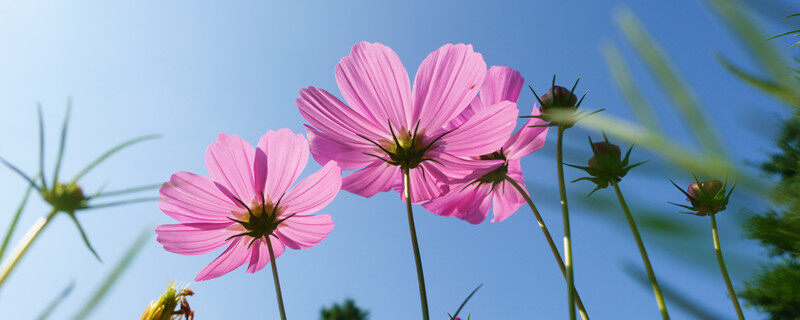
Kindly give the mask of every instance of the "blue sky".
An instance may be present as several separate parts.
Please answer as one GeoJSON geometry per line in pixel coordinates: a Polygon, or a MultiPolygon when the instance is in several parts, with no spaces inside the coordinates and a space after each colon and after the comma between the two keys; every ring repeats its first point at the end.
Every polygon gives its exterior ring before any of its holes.
{"type": "MultiPolygon", "coordinates": [[[[85,189],[93,190],[108,182],[109,189],[164,182],[176,170],[205,174],[203,152],[219,132],[237,134],[254,143],[269,129],[288,128],[301,133],[303,120],[294,104],[298,89],[312,84],[338,94],[332,69],[354,44],[363,40],[385,43],[397,52],[412,75],[425,56],[446,42],[472,43],[490,65],[506,65],[521,71],[528,83],[543,91],[554,73],[566,82],[582,76],[581,88],[591,90],[585,104],[589,109],[607,108],[606,114],[633,119],[612,81],[598,47],[607,41],[621,42],[612,18],[615,8],[629,5],[669,54],[696,91],[736,161],[759,161],[769,149],[773,123],[787,111],[733,79],[714,61],[713,53],[720,52],[747,66],[749,62],[702,1],[465,1],[330,1],[235,2],[159,1],[87,2],[3,1],[0,13],[0,153],[29,172],[36,170],[37,149],[36,102],[42,102],[47,124],[48,160],[54,158],[58,127],[68,96],[74,97],[74,111],[63,172],[69,176],[110,146],[140,134],[159,133],[165,137],[121,152],[82,181],[85,189]]],[[[474,225],[433,215],[415,207],[432,317],[443,320],[479,282],[485,285],[466,308],[477,319],[560,318],[566,316],[565,286],[530,212],[524,207],[504,223],[474,225]]],[[[344,192],[323,212],[332,214],[337,228],[319,246],[302,251],[287,251],[278,261],[288,314],[291,319],[316,319],[320,307],[351,296],[377,320],[409,319],[419,317],[417,286],[404,209],[395,192],[366,199],[344,192]]],[[[78,286],[54,318],[70,318],[141,230],[171,221],[153,202],[85,213],[79,216],[105,263],[98,263],[83,246],[73,224],[59,215],[27,255],[1,293],[0,314],[9,319],[31,319],[73,278],[78,286]]],[[[571,184],[576,283],[590,314],[597,319],[659,317],[651,292],[624,272],[624,264],[641,264],[627,227],[615,205],[604,209],[578,201],[591,186],[571,184]]],[[[680,214],[665,202],[684,200],[661,176],[633,176],[622,184],[623,191],[634,199],[633,211],[646,210],[700,230],[702,237],[690,241],[675,235],[643,233],[659,280],[684,292],[716,314],[729,318],[734,315],[714,260],[707,220],[680,214]],[[700,252],[699,256],[681,251],[688,246],[700,252]]],[[[189,282],[215,255],[183,257],[163,251],[153,237],[129,271],[93,315],[92,319],[136,318],[150,300],[157,297],[169,281],[189,282]]],[[[196,295],[191,300],[199,319],[277,319],[272,279],[268,269],[252,275],[239,269],[219,279],[190,284],[196,295]]],[[[555,180],[553,133],[545,148],[523,160],[524,173],[554,238],[562,235],[555,180]]],[[[730,270],[739,288],[766,255],[754,243],[741,239],[739,221],[744,214],[762,209],[759,202],[741,203],[719,218],[724,247],[735,257],[730,270]]],[[[687,131],[638,61],[632,65],[668,133],[677,141],[689,143],[687,131]]],[[[8,221],[26,185],[8,170],[0,170],[0,220],[8,221]]],[[[569,145],[584,152],[568,160],[574,163],[586,161],[585,130],[576,128],[567,133],[569,145]]],[[[34,199],[20,222],[22,230],[47,211],[40,199],[34,199]]],[[[519,103],[523,114],[529,112],[533,97],[525,90],[519,103]]],[[[675,319],[690,317],[668,301],[675,319]]],[[[634,153],[634,160],[654,157],[644,151],[634,153]]],[[[627,58],[635,57],[628,46],[621,46],[627,58]]],[[[568,169],[567,178],[578,178],[581,173],[568,169]]],[[[320,167],[312,162],[305,175],[320,167]]]]}

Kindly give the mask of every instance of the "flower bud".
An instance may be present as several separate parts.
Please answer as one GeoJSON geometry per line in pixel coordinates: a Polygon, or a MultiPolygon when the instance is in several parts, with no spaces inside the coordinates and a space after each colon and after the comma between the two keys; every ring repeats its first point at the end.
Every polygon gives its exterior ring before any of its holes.
{"type": "Polygon", "coordinates": [[[604,164],[610,164],[619,163],[621,160],[621,151],[619,146],[612,144],[608,142],[603,141],[601,142],[592,143],[591,146],[595,154],[589,159],[588,164],[590,168],[598,169],[604,164]]]}
{"type": "Polygon", "coordinates": [[[74,183],[66,184],[56,181],[53,187],[44,194],[43,195],[44,198],[55,210],[68,213],[73,213],[78,210],[83,209],[87,207],[88,198],[83,193],[81,188],[74,183]]]}
{"type": "Polygon", "coordinates": [[[194,319],[194,313],[189,306],[186,297],[195,294],[190,290],[185,288],[180,290],[176,289],[174,282],[171,282],[168,286],[166,292],[156,301],[152,301],[146,308],[140,319],[141,320],[172,320],[185,319],[187,320],[194,319]]]}
{"type": "MultiPolygon", "coordinates": [[[[699,186],[696,182],[689,185],[687,189],[687,193],[693,198],[700,198],[702,194],[701,192],[704,191],[709,194],[715,195],[720,192],[723,188],[723,183],[718,180],[712,180],[708,181],[701,181],[699,186]],[[700,190],[702,186],[702,191],[700,190]]],[[[687,201],[691,201],[691,198],[687,198],[687,201]]]]}
{"type": "Polygon", "coordinates": [[[708,181],[704,181],[692,183],[687,189],[687,200],[693,205],[689,208],[697,215],[704,216],[717,213],[726,209],[730,193],[726,195],[725,186],[720,180],[710,180],[708,181]]]}
{"type": "Polygon", "coordinates": [[[542,112],[545,112],[550,109],[559,108],[570,108],[574,107],[578,100],[576,96],[568,89],[564,87],[555,85],[546,94],[542,96],[541,100],[542,106],[542,112]]]}

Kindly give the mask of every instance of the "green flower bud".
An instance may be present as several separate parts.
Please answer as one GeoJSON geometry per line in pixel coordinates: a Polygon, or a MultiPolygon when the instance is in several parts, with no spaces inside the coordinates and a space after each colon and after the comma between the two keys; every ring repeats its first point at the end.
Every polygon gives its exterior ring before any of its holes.
{"type": "Polygon", "coordinates": [[[727,191],[727,182],[722,182],[718,180],[714,180],[700,181],[695,178],[695,182],[689,185],[685,191],[674,182],[672,182],[674,186],[680,190],[687,197],[686,200],[692,205],[690,206],[672,203],[673,204],[687,209],[691,211],[685,213],[702,216],[712,215],[721,212],[725,210],[732,192],[735,187],[735,184],[727,191]]]}
{"type": "Polygon", "coordinates": [[[194,311],[190,308],[186,297],[195,294],[191,290],[184,288],[180,290],[176,289],[175,283],[171,282],[168,286],[164,294],[156,301],[151,301],[139,320],[181,320],[179,319],[189,320],[194,319],[194,311]]]}
{"type": "Polygon", "coordinates": [[[545,113],[549,110],[563,108],[574,108],[578,100],[575,94],[568,89],[561,86],[555,85],[544,95],[541,98],[541,111],[545,113]]]}
{"type": "Polygon", "coordinates": [[[65,212],[71,214],[78,210],[87,208],[89,199],[84,195],[82,189],[74,183],[66,184],[56,181],[52,188],[43,191],[43,198],[57,211],[65,212]]]}
{"type": "Polygon", "coordinates": [[[588,161],[588,166],[566,165],[583,170],[590,176],[580,178],[573,181],[574,182],[582,180],[590,181],[598,185],[590,194],[597,190],[605,188],[614,183],[618,182],[633,168],[647,161],[643,161],[629,166],[629,159],[632,148],[631,146],[624,157],[622,157],[620,147],[611,143],[605,137],[605,141],[594,143],[589,137],[590,146],[594,155],[588,161]]]}

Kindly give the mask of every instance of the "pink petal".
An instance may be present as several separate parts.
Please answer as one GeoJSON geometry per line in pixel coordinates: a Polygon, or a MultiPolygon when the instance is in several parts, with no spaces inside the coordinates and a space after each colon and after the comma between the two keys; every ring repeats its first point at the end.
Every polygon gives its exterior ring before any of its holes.
{"type": "Polygon", "coordinates": [[[271,130],[261,137],[258,144],[258,152],[262,153],[266,158],[266,177],[264,185],[264,191],[265,195],[274,201],[282,197],[299,176],[305,167],[308,161],[309,149],[308,143],[302,134],[295,134],[288,129],[281,129],[277,131],[271,130]]]}
{"type": "MultiPolygon", "coordinates": [[[[493,192],[493,212],[494,216],[491,222],[499,222],[504,220],[518,210],[520,206],[524,205],[526,201],[515,187],[508,182],[505,181],[501,184],[496,186],[493,192]]],[[[521,164],[519,160],[508,160],[508,176],[519,184],[525,191],[528,195],[521,169],[521,164]]]]}
{"type": "Polygon", "coordinates": [[[367,118],[347,106],[327,91],[313,87],[300,90],[300,98],[295,100],[301,114],[306,121],[316,129],[327,134],[330,139],[344,145],[364,151],[370,151],[376,147],[361,136],[377,141],[381,139],[390,138],[387,132],[374,124],[373,120],[367,118]]]}
{"type": "Polygon", "coordinates": [[[249,240],[242,237],[237,237],[231,241],[230,246],[218,257],[214,260],[196,276],[195,281],[203,281],[219,277],[237,268],[246,262],[250,255],[250,251],[247,246],[249,244],[249,240]]]}
{"type": "Polygon", "coordinates": [[[490,106],[502,101],[506,101],[517,102],[522,88],[524,84],[524,80],[519,72],[508,67],[500,66],[492,66],[486,74],[480,93],[480,98],[485,106],[490,106]]]}
{"type": "Polygon", "coordinates": [[[183,223],[218,222],[231,222],[227,219],[233,211],[239,211],[237,204],[227,195],[230,191],[223,191],[209,178],[187,172],[179,172],[172,175],[169,182],[163,184],[159,192],[159,208],[166,214],[176,220],[183,223]]]}
{"type": "MultiPolygon", "coordinates": [[[[534,127],[538,125],[546,125],[546,122],[541,119],[535,118],[529,118],[524,127],[517,131],[506,143],[504,148],[507,159],[519,159],[539,149],[544,146],[548,130],[548,127],[534,127]]],[[[536,116],[542,114],[534,104],[531,115],[536,116]]]]}
{"type": "Polygon", "coordinates": [[[462,125],[473,116],[474,116],[477,110],[481,110],[485,108],[485,107],[477,95],[470,104],[458,115],[450,120],[443,128],[446,131],[451,131],[458,128],[462,125]]]}
{"type": "Polygon", "coordinates": [[[368,166],[362,169],[352,173],[344,177],[342,183],[342,189],[352,193],[360,195],[368,198],[380,192],[384,192],[390,190],[400,175],[400,167],[390,165],[380,160],[377,160],[368,166]]]}
{"type": "Polygon", "coordinates": [[[176,224],[161,225],[156,228],[157,240],[163,246],[165,250],[175,253],[185,255],[198,255],[208,253],[221,247],[226,243],[228,238],[238,233],[237,231],[228,229],[235,223],[231,222],[229,223],[198,223],[176,224]]]}
{"type": "Polygon", "coordinates": [[[236,135],[230,136],[224,133],[220,133],[216,142],[212,143],[206,150],[206,166],[212,180],[220,184],[232,192],[237,197],[245,203],[255,198],[257,189],[253,167],[255,154],[253,147],[248,143],[240,138],[236,135]]]}
{"type": "Polygon", "coordinates": [[[455,130],[447,134],[440,140],[442,144],[441,149],[453,155],[465,157],[474,157],[492,153],[499,150],[508,139],[516,124],[516,119],[518,115],[518,111],[514,102],[504,101],[479,111],[467,121],[455,130]]]}
{"type": "MultiPolygon", "coordinates": [[[[253,273],[262,269],[263,269],[270,260],[269,252],[266,241],[262,238],[253,243],[250,248],[250,260],[249,265],[246,271],[248,273],[253,273]]],[[[285,247],[283,243],[277,239],[272,238],[270,242],[273,250],[273,253],[276,259],[285,251],[285,247]]],[[[249,246],[249,244],[251,239],[247,241],[249,246]]]]}
{"type": "MultiPolygon", "coordinates": [[[[449,187],[446,183],[448,180],[444,173],[439,170],[440,165],[433,163],[425,162],[416,168],[410,169],[411,195],[411,202],[416,204],[437,198],[448,191],[449,187]]],[[[399,175],[393,188],[399,193],[401,199],[405,202],[405,192],[402,174],[399,175]]]]}
{"type": "Polygon", "coordinates": [[[335,197],[339,191],[342,184],[341,171],[337,164],[331,161],[326,164],[318,171],[304,179],[291,189],[287,193],[283,201],[287,208],[282,216],[297,215],[304,215],[313,213],[318,211],[330,203],[335,197]]]}
{"type": "Polygon", "coordinates": [[[458,185],[453,185],[448,193],[440,197],[423,204],[424,208],[431,212],[441,216],[454,217],[461,219],[473,224],[477,224],[485,220],[488,214],[491,201],[491,185],[487,184],[460,184],[458,185]]]}
{"type": "Polygon", "coordinates": [[[307,135],[312,156],[319,164],[324,164],[330,161],[336,161],[343,170],[350,170],[363,167],[373,162],[375,158],[365,154],[365,149],[355,148],[339,141],[330,135],[319,131],[310,126],[306,125],[307,135]]]}
{"type": "Polygon", "coordinates": [[[321,215],[296,215],[288,219],[281,224],[276,231],[276,234],[285,245],[293,249],[297,250],[309,248],[315,246],[326,237],[332,231],[334,224],[330,215],[323,214],[321,215]]]}
{"type": "Polygon", "coordinates": [[[475,97],[482,85],[484,76],[486,72],[486,65],[480,53],[474,52],[471,45],[457,44],[447,44],[432,53],[423,61],[418,70],[415,79],[412,96],[416,119],[420,119],[420,128],[431,131],[439,129],[446,123],[463,111],[475,97]]]}
{"type": "Polygon", "coordinates": [[[503,160],[479,160],[475,158],[471,158],[457,157],[445,152],[434,151],[427,155],[440,163],[429,163],[428,165],[443,173],[451,184],[466,182],[470,182],[477,179],[486,174],[498,168],[505,163],[503,160]]]}
{"type": "Polygon", "coordinates": [[[411,111],[411,89],[408,75],[405,68],[396,54],[391,48],[379,43],[362,42],[353,46],[350,55],[342,58],[335,69],[336,81],[344,98],[353,109],[361,111],[361,115],[369,115],[376,125],[388,130],[388,122],[391,122],[396,131],[401,128],[411,129],[412,125],[410,121],[411,111]]]}

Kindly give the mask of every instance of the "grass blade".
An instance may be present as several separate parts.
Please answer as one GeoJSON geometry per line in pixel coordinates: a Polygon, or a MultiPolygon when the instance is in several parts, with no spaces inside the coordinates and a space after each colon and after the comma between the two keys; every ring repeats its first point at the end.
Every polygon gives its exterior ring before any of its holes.
{"type": "Polygon", "coordinates": [[[103,154],[91,163],[85,168],[77,174],[73,181],[74,182],[78,181],[79,179],[91,170],[112,155],[119,151],[135,144],[143,141],[155,139],[160,137],[160,135],[147,135],[139,137],[124,142],[112,148],[103,154]]]}
{"type": "Polygon", "coordinates": [[[62,125],[62,127],[59,146],[53,179],[54,183],[58,181],[63,156],[65,147],[67,133],[68,127],[68,123],[70,118],[72,106],[72,101],[70,98],[67,103],[67,107],[62,125]]]}
{"type": "Polygon", "coordinates": [[[100,192],[92,198],[96,198],[109,197],[123,195],[131,193],[135,193],[137,192],[151,190],[160,188],[163,185],[159,184],[151,184],[153,185],[148,185],[129,188],[124,189],[105,192],[100,192]]]}
{"type": "Polygon", "coordinates": [[[652,128],[656,131],[661,131],[656,117],[651,107],[645,99],[638,87],[636,86],[631,72],[624,60],[617,46],[612,43],[607,43],[601,49],[605,57],[606,62],[611,72],[612,77],[637,118],[645,127],[652,128]]]}
{"type": "Polygon", "coordinates": [[[9,244],[21,216],[22,212],[23,212],[30,194],[33,188],[32,186],[29,186],[26,191],[24,195],[23,199],[14,216],[13,217],[0,248],[0,258],[4,257],[5,252],[9,244]]]}
{"type": "Polygon", "coordinates": [[[98,260],[98,261],[102,261],[102,260],[99,255],[96,251],[91,244],[85,231],[77,219],[77,218],[74,213],[70,213],[68,214],[76,226],[82,239],[87,247],[90,251],[98,260]]]}
{"type": "Polygon", "coordinates": [[[73,318],[73,320],[79,320],[86,319],[102,301],[106,296],[109,291],[114,285],[119,278],[126,270],[130,265],[149,239],[152,231],[149,228],[142,231],[138,238],[135,241],[129,248],[121,260],[117,264],[112,271],[98,288],[87,302],[73,318]]]}
{"type": "Polygon", "coordinates": [[[0,162],[1,162],[8,167],[13,171],[29,182],[29,185],[33,187],[39,191],[41,191],[41,189],[36,183],[34,179],[30,177],[17,167],[12,164],[6,160],[2,157],[0,157],[0,162]]]}
{"type": "Polygon", "coordinates": [[[467,303],[472,297],[483,285],[484,284],[480,284],[471,292],[461,304],[454,314],[452,315],[451,320],[456,318],[460,312],[467,303]]]}
{"type": "Polygon", "coordinates": [[[41,104],[37,104],[38,117],[39,129],[39,143],[40,141],[39,150],[39,162],[40,172],[39,172],[42,183],[42,188],[47,190],[47,186],[44,168],[44,150],[45,146],[44,135],[44,127],[43,116],[41,106],[41,104]]]}
{"type": "Polygon", "coordinates": [[[113,202],[100,204],[96,205],[92,205],[82,210],[85,210],[105,208],[123,205],[133,203],[153,201],[156,201],[160,198],[156,197],[145,197],[139,198],[132,199],[113,202]]]}
{"type": "Polygon", "coordinates": [[[73,280],[50,302],[42,312],[36,319],[39,320],[44,320],[48,318],[56,308],[60,305],[62,301],[66,299],[68,295],[72,292],[75,286],[75,281],[73,280]]]}
{"type": "Polygon", "coordinates": [[[639,21],[628,8],[616,14],[616,21],[629,43],[631,43],[650,71],[656,78],[685,119],[704,150],[720,154],[724,153],[711,123],[707,118],[693,94],[691,89],[677,72],[656,42],[648,35],[639,21]]]}

